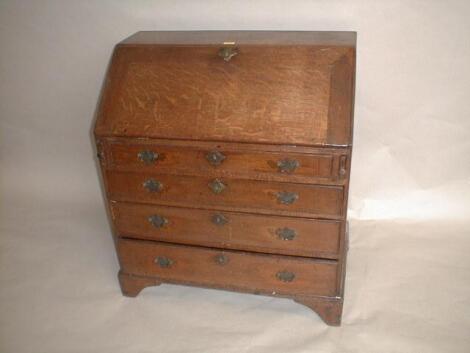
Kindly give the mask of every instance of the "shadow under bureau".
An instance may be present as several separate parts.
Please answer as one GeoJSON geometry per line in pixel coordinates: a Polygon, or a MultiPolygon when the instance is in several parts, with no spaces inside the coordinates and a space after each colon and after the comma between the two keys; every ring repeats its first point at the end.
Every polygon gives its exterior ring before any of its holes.
{"type": "Polygon", "coordinates": [[[119,279],[124,295],[135,296],[145,287],[165,283],[185,284],[291,298],[313,309],[330,325],[339,325],[341,319],[347,247],[346,216],[352,142],[356,34],[349,32],[200,31],[196,32],[139,32],[120,43],[115,48],[105,81],[94,130],[99,160],[120,263],[119,279]]]}

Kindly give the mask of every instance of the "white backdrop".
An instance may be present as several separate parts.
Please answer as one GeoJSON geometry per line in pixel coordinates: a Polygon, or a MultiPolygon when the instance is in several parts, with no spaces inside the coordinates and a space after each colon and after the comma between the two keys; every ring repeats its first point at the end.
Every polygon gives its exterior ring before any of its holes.
{"type": "Polygon", "coordinates": [[[272,1],[4,1],[0,1],[0,154],[1,169],[0,308],[0,352],[138,351],[180,352],[304,352],[315,348],[318,352],[402,351],[470,352],[470,286],[469,235],[470,193],[470,2],[465,0],[391,1],[374,0],[272,1]],[[194,29],[349,30],[358,31],[358,48],[354,146],[349,214],[352,221],[351,247],[344,324],[341,329],[328,329],[306,310],[290,302],[259,297],[170,286],[146,290],[135,300],[120,297],[115,276],[117,266],[103,205],[90,137],[91,126],[103,78],[114,44],[138,30],[190,30],[194,29]],[[173,341],[167,327],[147,315],[151,312],[180,326],[179,340],[173,341]],[[196,320],[199,315],[212,318],[214,326],[196,320]],[[210,329],[214,336],[200,336],[202,328],[210,329]],[[187,319],[180,310],[197,310],[187,319]]]}

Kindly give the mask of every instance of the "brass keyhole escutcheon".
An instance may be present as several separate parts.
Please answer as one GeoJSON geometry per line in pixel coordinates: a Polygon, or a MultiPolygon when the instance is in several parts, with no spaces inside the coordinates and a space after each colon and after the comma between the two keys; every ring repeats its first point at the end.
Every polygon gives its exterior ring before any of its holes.
{"type": "Polygon", "coordinates": [[[224,225],[228,223],[228,219],[222,214],[219,213],[215,214],[211,217],[211,219],[212,223],[216,225],[220,226],[224,225]]]}
{"type": "Polygon", "coordinates": [[[158,215],[151,215],[150,217],[149,215],[148,221],[156,228],[161,228],[167,224],[168,222],[168,220],[162,216],[158,215]]]}
{"type": "Polygon", "coordinates": [[[233,46],[224,46],[219,49],[218,54],[221,57],[227,62],[231,60],[232,58],[238,54],[238,48],[233,46]]]}
{"type": "Polygon", "coordinates": [[[224,255],[225,254],[220,254],[215,257],[215,259],[216,263],[220,265],[226,265],[229,261],[229,260],[228,256],[224,255]]]}
{"type": "Polygon", "coordinates": [[[227,187],[221,180],[217,179],[216,179],[212,181],[208,184],[208,185],[211,190],[214,194],[219,194],[223,192],[226,188],[227,187]]]}
{"type": "Polygon", "coordinates": [[[168,268],[172,266],[173,265],[173,261],[170,259],[164,256],[157,256],[154,261],[159,267],[164,268],[168,268]]]}
{"type": "Polygon", "coordinates": [[[213,166],[218,166],[222,164],[222,163],[226,158],[226,156],[222,153],[218,151],[212,151],[206,154],[206,160],[213,166]]]}

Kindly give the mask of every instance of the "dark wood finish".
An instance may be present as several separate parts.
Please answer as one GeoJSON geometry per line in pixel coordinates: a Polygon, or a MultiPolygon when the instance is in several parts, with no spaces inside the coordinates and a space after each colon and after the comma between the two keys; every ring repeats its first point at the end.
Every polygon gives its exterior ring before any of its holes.
{"type": "Polygon", "coordinates": [[[151,45],[118,46],[115,50],[108,76],[106,91],[101,104],[95,132],[101,136],[122,136],[248,142],[283,144],[322,145],[351,145],[351,136],[352,103],[350,98],[353,81],[352,71],[355,64],[354,49],[342,46],[277,45],[238,45],[239,54],[227,63],[217,55],[221,43],[210,45],[179,46],[151,45]]]}
{"type": "Polygon", "coordinates": [[[198,285],[203,285],[262,293],[277,293],[281,295],[312,295],[333,296],[337,293],[336,280],[338,263],[334,261],[309,259],[310,258],[258,254],[246,252],[224,251],[209,248],[177,245],[155,242],[121,239],[118,243],[118,254],[123,272],[142,276],[155,277],[162,281],[169,282],[194,283],[198,285]],[[283,281],[276,277],[278,273],[284,271],[295,274],[295,278],[289,282],[283,281]],[[173,263],[169,266],[163,268],[154,262],[157,257],[163,257],[168,259],[173,263]],[[217,258],[222,255],[226,258],[226,263],[220,264],[217,258]]]}
{"type": "Polygon", "coordinates": [[[186,144],[176,144],[171,142],[139,141],[123,139],[116,139],[106,143],[106,157],[109,169],[123,171],[155,172],[171,174],[191,175],[221,177],[232,177],[249,179],[296,182],[305,183],[322,183],[341,184],[345,182],[340,169],[340,159],[349,157],[343,150],[327,149],[312,149],[310,153],[271,151],[263,151],[263,145],[252,148],[242,145],[228,145],[212,143],[186,144]],[[219,152],[224,158],[219,165],[213,165],[207,160],[209,153],[219,152]],[[139,154],[146,151],[153,152],[158,156],[154,162],[146,162],[139,159],[139,154]],[[294,161],[299,165],[291,171],[282,170],[279,164],[286,160],[294,161]]]}
{"type": "Polygon", "coordinates": [[[153,277],[138,276],[126,273],[120,270],[118,274],[118,278],[123,295],[130,297],[135,297],[146,287],[153,286],[157,286],[161,284],[159,280],[153,277]]]}
{"type": "Polygon", "coordinates": [[[194,176],[141,173],[113,172],[108,172],[107,177],[109,198],[113,200],[133,202],[143,202],[177,206],[196,207],[210,207],[219,209],[266,213],[282,214],[286,215],[315,216],[326,218],[340,218],[342,214],[343,188],[339,186],[327,186],[255,181],[251,180],[231,179],[223,179],[219,180],[227,187],[221,192],[216,195],[208,185],[216,179],[194,176]],[[278,197],[279,192],[290,192],[298,194],[298,199],[291,204],[283,204],[279,202],[278,197]],[[163,186],[160,192],[150,192],[144,187],[144,183],[149,179],[157,181],[163,186]]]}
{"type": "Polygon", "coordinates": [[[140,32],[117,45],[106,78],[94,130],[106,194],[120,262],[119,279],[123,295],[136,296],[144,287],[168,283],[184,284],[291,298],[317,312],[328,325],[340,325],[342,313],[347,246],[346,220],[352,144],[356,34],[351,32],[318,32],[222,31],[172,32],[140,32]],[[209,162],[206,155],[212,152],[213,161],[209,162]]]}
{"type": "Polygon", "coordinates": [[[334,298],[330,298],[310,296],[306,297],[299,296],[294,298],[295,301],[310,308],[310,309],[314,311],[323,319],[326,324],[333,326],[340,326],[341,322],[342,313],[343,307],[343,297],[334,298]]]}
{"type": "MultiPolygon", "coordinates": [[[[343,307],[343,297],[306,296],[297,296],[287,295],[299,303],[306,306],[318,314],[323,321],[329,325],[334,326],[339,326],[341,323],[341,319],[343,307]]],[[[119,279],[123,295],[131,297],[135,297],[145,288],[151,286],[157,286],[162,283],[160,280],[154,277],[133,275],[119,271],[119,279]]],[[[170,283],[190,285],[199,285],[194,283],[183,282],[167,280],[166,282],[170,283]]],[[[255,294],[259,294],[283,297],[283,296],[276,293],[252,293],[255,294]]],[[[220,289],[229,289],[225,287],[219,287],[212,285],[204,285],[202,286],[220,289]]],[[[231,288],[231,290],[240,291],[238,288],[231,288]]],[[[246,292],[246,290],[242,290],[241,291],[246,292]]]]}
{"type": "Polygon", "coordinates": [[[278,254],[338,259],[339,253],[341,222],[337,221],[272,216],[211,210],[191,209],[175,207],[155,206],[116,202],[111,202],[111,210],[117,235],[125,237],[185,244],[200,245],[211,247],[242,250],[278,254]],[[166,219],[168,223],[160,227],[156,227],[148,220],[151,215],[158,215],[166,219]],[[292,240],[285,240],[277,233],[281,233],[285,227],[292,230],[296,233],[292,240]],[[221,224],[214,223],[214,216],[221,216],[226,221],[221,224]]]}
{"type": "MultiPolygon", "coordinates": [[[[310,294],[308,295],[292,295],[292,293],[285,295],[278,292],[262,292],[249,288],[250,289],[226,286],[221,286],[216,283],[200,283],[194,280],[192,276],[188,276],[193,280],[177,280],[170,278],[163,279],[155,276],[145,276],[125,273],[121,269],[119,276],[121,287],[123,294],[127,296],[135,296],[144,288],[150,286],[160,285],[163,281],[167,283],[181,284],[206,287],[259,294],[281,297],[289,297],[301,304],[306,306],[318,314],[328,325],[335,326],[339,326],[341,323],[344,295],[345,267],[345,261],[342,261],[341,265],[338,269],[337,288],[335,296],[318,296],[310,294]]],[[[347,249],[347,244],[342,253],[344,260],[346,259],[347,249]]]]}

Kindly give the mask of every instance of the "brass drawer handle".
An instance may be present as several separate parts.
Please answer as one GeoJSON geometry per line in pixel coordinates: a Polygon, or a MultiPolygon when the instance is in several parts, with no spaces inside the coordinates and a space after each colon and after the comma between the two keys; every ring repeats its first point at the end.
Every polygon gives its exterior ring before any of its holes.
{"type": "Polygon", "coordinates": [[[211,181],[208,185],[212,192],[216,194],[220,194],[221,193],[225,190],[226,186],[223,182],[218,179],[214,179],[216,180],[211,181]]]}
{"type": "Polygon", "coordinates": [[[218,151],[212,151],[206,154],[206,160],[213,166],[219,166],[226,158],[226,156],[220,152],[218,151]]]}
{"type": "Polygon", "coordinates": [[[277,273],[276,276],[278,279],[279,280],[283,282],[291,282],[295,279],[295,275],[293,272],[285,271],[281,271],[277,273]]]}
{"type": "Polygon", "coordinates": [[[285,240],[291,241],[292,240],[296,237],[297,234],[295,230],[290,228],[285,227],[283,228],[278,228],[275,233],[277,234],[280,239],[285,240]]]}
{"type": "Polygon", "coordinates": [[[295,202],[299,197],[297,193],[291,192],[281,191],[283,192],[278,192],[276,195],[277,198],[280,203],[283,204],[289,205],[295,202]]]}
{"type": "Polygon", "coordinates": [[[296,160],[292,159],[282,159],[277,162],[277,165],[279,172],[284,173],[291,173],[293,172],[300,166],[300,162],[296,160]]]}
{"type": "Polygon", "coordinates": [[[212,223],[219,226],[226,225],[224,224],[228,223],[228,219],[222,214],[214,214],[211,218],[212,223]]]}
{"type": "Polygon", "coordinates": [[[143,162],[146,164],[149,164],[154,162],[159,158],[159,154],[155,152],[149,150],[145,150],[138,153],[138,158],[143,162]]]}
{"type": "Polygon", "coordinates": [[[221,57],[227,62],[231,60],[231,58],[238,54],[238,48],[230,46],[224,46],[226,47],[221,47],[218,52],[218,55],[221,57]]]}
{"type": "Polygon", "coordinates": [[[152,215],[148,217],[148,221],[156,228],[161,228],[167,224],[168,222],[169,221],[165,218],[159,215],[152,215]]]}
{"type": "Polygon", "coordinates": [[[143,184],[144,188],[151,192],[159,192],[162,190],[163,186],[163,184],[158,181],[154,179],[147,179],[143,184]]]}
{"type": "Polygon", "coordinates": [[[216,263],[220,265],[226,265],[229,261],[229,257],[223,254],[218,254],[220,255],[216,255],[215,258],[216,263]]]}
{"type": "Polygon", "coordinates": [[[164,256],[159,256],[155,258],[154,262],[159,266],[162,268],[168,268],[172,266],[173,265],[173,261],[170,259],[164,256]]]}

